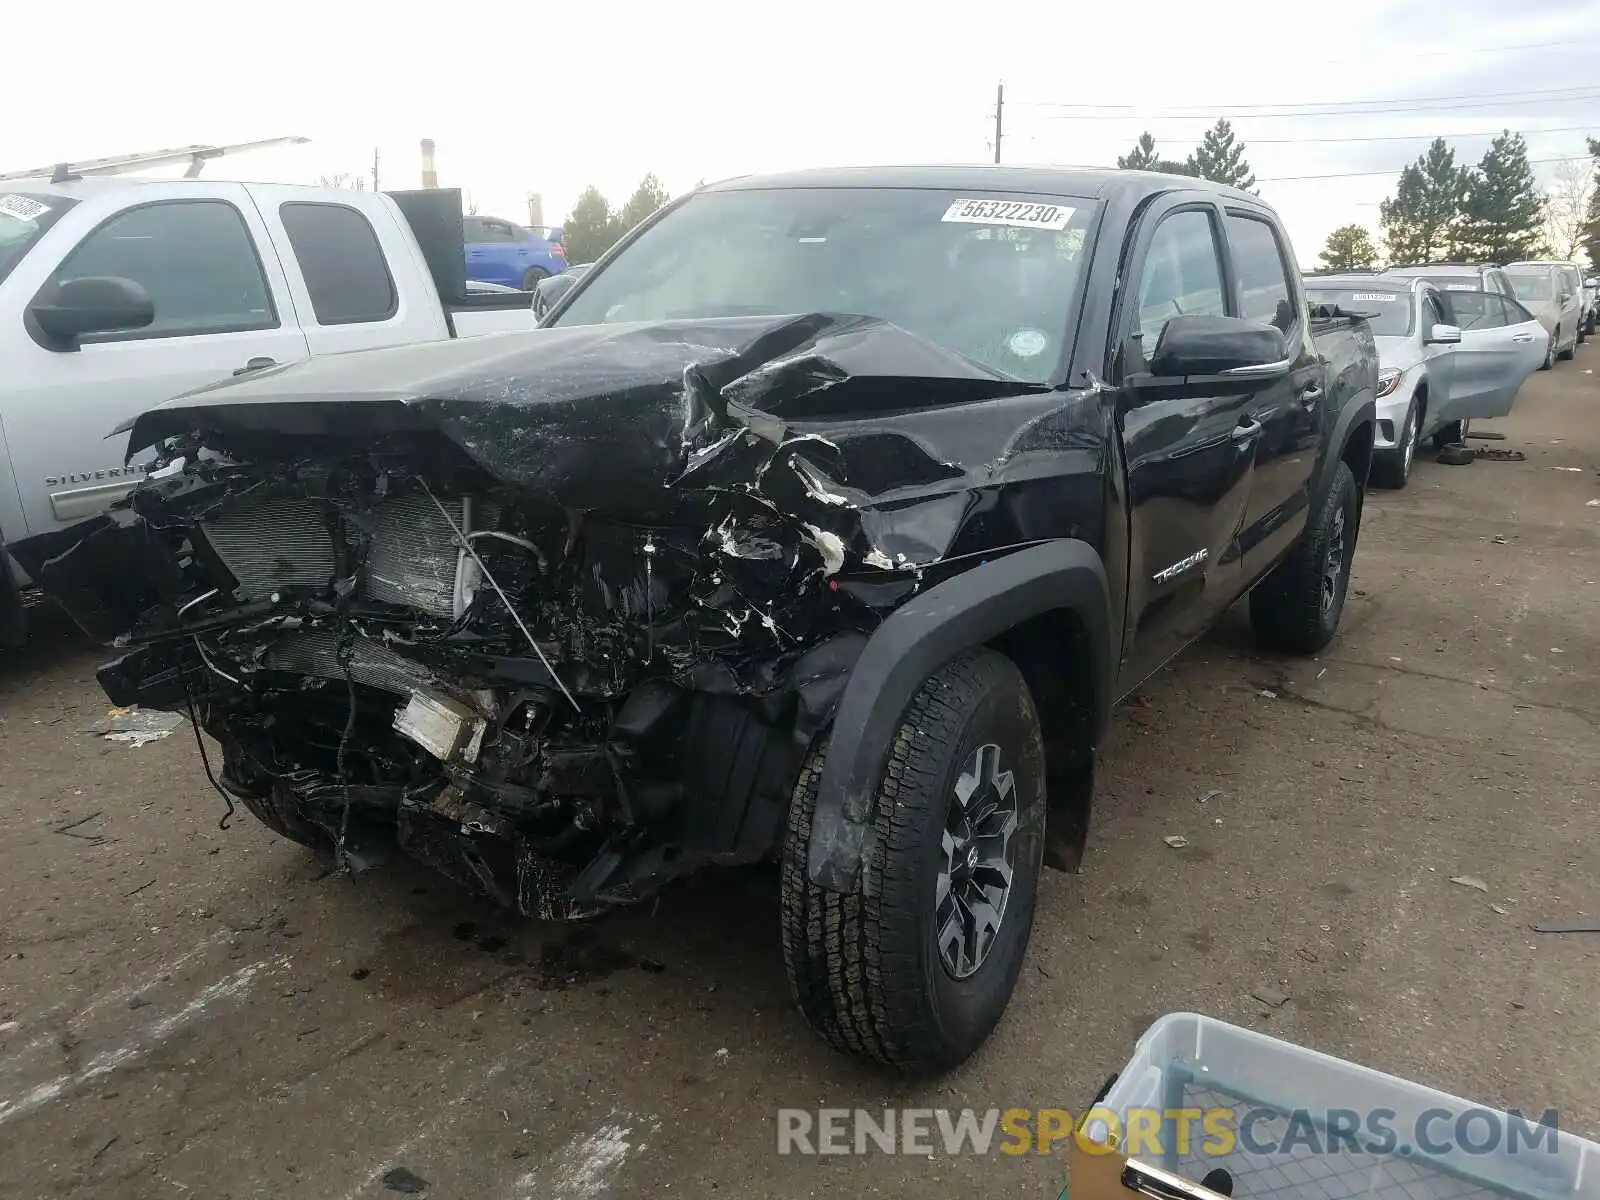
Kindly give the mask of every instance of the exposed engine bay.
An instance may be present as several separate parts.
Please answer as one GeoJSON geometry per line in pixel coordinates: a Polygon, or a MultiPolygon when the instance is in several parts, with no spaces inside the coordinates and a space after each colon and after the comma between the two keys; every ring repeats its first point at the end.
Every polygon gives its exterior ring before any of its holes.
{"type": "Polygon", "coordinates": [[[44,570],[46,587],[92,632],[114,639],[125,654],[100,672],[114,702],[187,711],[222,749],[212,782],[289,837],[331,845],[353,867],[379,861],[394,844],[468,885],[539,918],[573,917],[646,896],[661,882],[707,862],[757,861],[778,846],[795,772],[830,716],[864,642],[886,612],[945,574],[1028,541],[1030,489],[978,494],[1002,478],[1095,486],[1092,471],[1062,472],[1059,455],[1101,453],[1091,422],[1076,438],[1062,393],[1004,378],[881,321],[818,316],[559,329],[319,359],[203,390],[132,422],[129,454],[155,444],[159,460],[145,483],[44,570]],[[984,421],[986,403],[1002,396],[1038,407],[1028,423],[984,421]],[[938,397],[918,411],[907,389],[938,397]]]}

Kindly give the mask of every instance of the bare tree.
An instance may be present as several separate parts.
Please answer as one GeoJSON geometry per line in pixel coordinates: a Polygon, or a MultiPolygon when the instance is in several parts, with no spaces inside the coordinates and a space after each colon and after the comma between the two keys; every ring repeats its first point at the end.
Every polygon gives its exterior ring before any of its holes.
{"type": "Polygon", "coordinates": [[[1594,181],[1590,161],[1572,161],[1559,164],[1555,173],[1555,182],[1547,191],[1544,231],[1552,253],[1560,260],[1573,260],[1584,242],[1594,181]]]}
{"type": "Polygon", "coordinates": [[[367,182],[366,177],[361,174],[337,173],[332,175],[321,176],[318,181],[319,186],[326,188],[333,188],[360,191],[366,190],[367,182]]]}

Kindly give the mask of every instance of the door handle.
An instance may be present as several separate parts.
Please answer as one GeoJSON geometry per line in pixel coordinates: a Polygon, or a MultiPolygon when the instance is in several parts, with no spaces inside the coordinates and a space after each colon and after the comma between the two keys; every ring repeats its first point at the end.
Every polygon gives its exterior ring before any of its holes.
{"type": "Polygon", "coordinates": [[[1519,343],[1529,343],[1535,339],[1531,333],[1524,332],[1513,335],[1512,340],[1519,343]]]}
{"type": "Polygon", "coordinates": [[[1238,441],[1248,440],[1261,432],[1262,428],[1261,422],[1249,417],[1240,418],[1240,423],[1232,430],[1230,435],[1233,440],[1238,441]]]}
{"type": "Polygon", "coordinates": [[[249,360],[244,366],[233,371],[233,376],[240,376],[253,371],[276,365],[276,361],[269,357],[256,357],[249,360]]]}

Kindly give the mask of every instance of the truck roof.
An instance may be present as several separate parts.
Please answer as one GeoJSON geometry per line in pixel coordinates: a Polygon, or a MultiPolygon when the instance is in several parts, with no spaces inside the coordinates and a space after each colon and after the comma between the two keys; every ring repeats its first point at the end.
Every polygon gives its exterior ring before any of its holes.
{"type": "Polygon", "coordinates": [[[1176,190],[1204,190],[1265,209],[1266,203],[1252,193],[1193,177],[1145,171],[1110,168],[1019,165],[963,165],[952,164],[822,168],[732,178],[705,186],[704,192],[789,188],[916,188],[1039,193],[1097,199],[1123,198],[1133,200],[1176,190]]]}

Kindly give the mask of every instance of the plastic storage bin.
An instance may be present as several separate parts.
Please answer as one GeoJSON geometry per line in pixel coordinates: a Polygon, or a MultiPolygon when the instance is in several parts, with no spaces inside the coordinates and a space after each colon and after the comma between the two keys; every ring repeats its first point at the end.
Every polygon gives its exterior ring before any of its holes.
{"type": "Polygon", "coordinates": [[[1541,1200],[1600,1200],[1600,1146],[1563,1130],[1540,1127],[1541,1113],[1509,1114],[1201,1015],[1178,1012],[1161,1018],[1141,1036],[1131,1060],[1096,1107],[1114,1115],[1120,1132],[1114,1140],[1111,1120],[1091,1113],[1084,1132],[1096,1142],[1118,1141],[1124,1153],[1198,1181],[1220,1166],[1229,1173],[1236,1200],[1485,1200],[1507,1196],[1541,1200]],[[1135,1142],[1130,1120],[1149,1126],[1159,1119],[1158,1148],[1135,1142]],[[1208,1111],[1216,1137],[1208,1137],[1203,1117],[1171,1115],[1182,1109],[1208,1111]]]}

